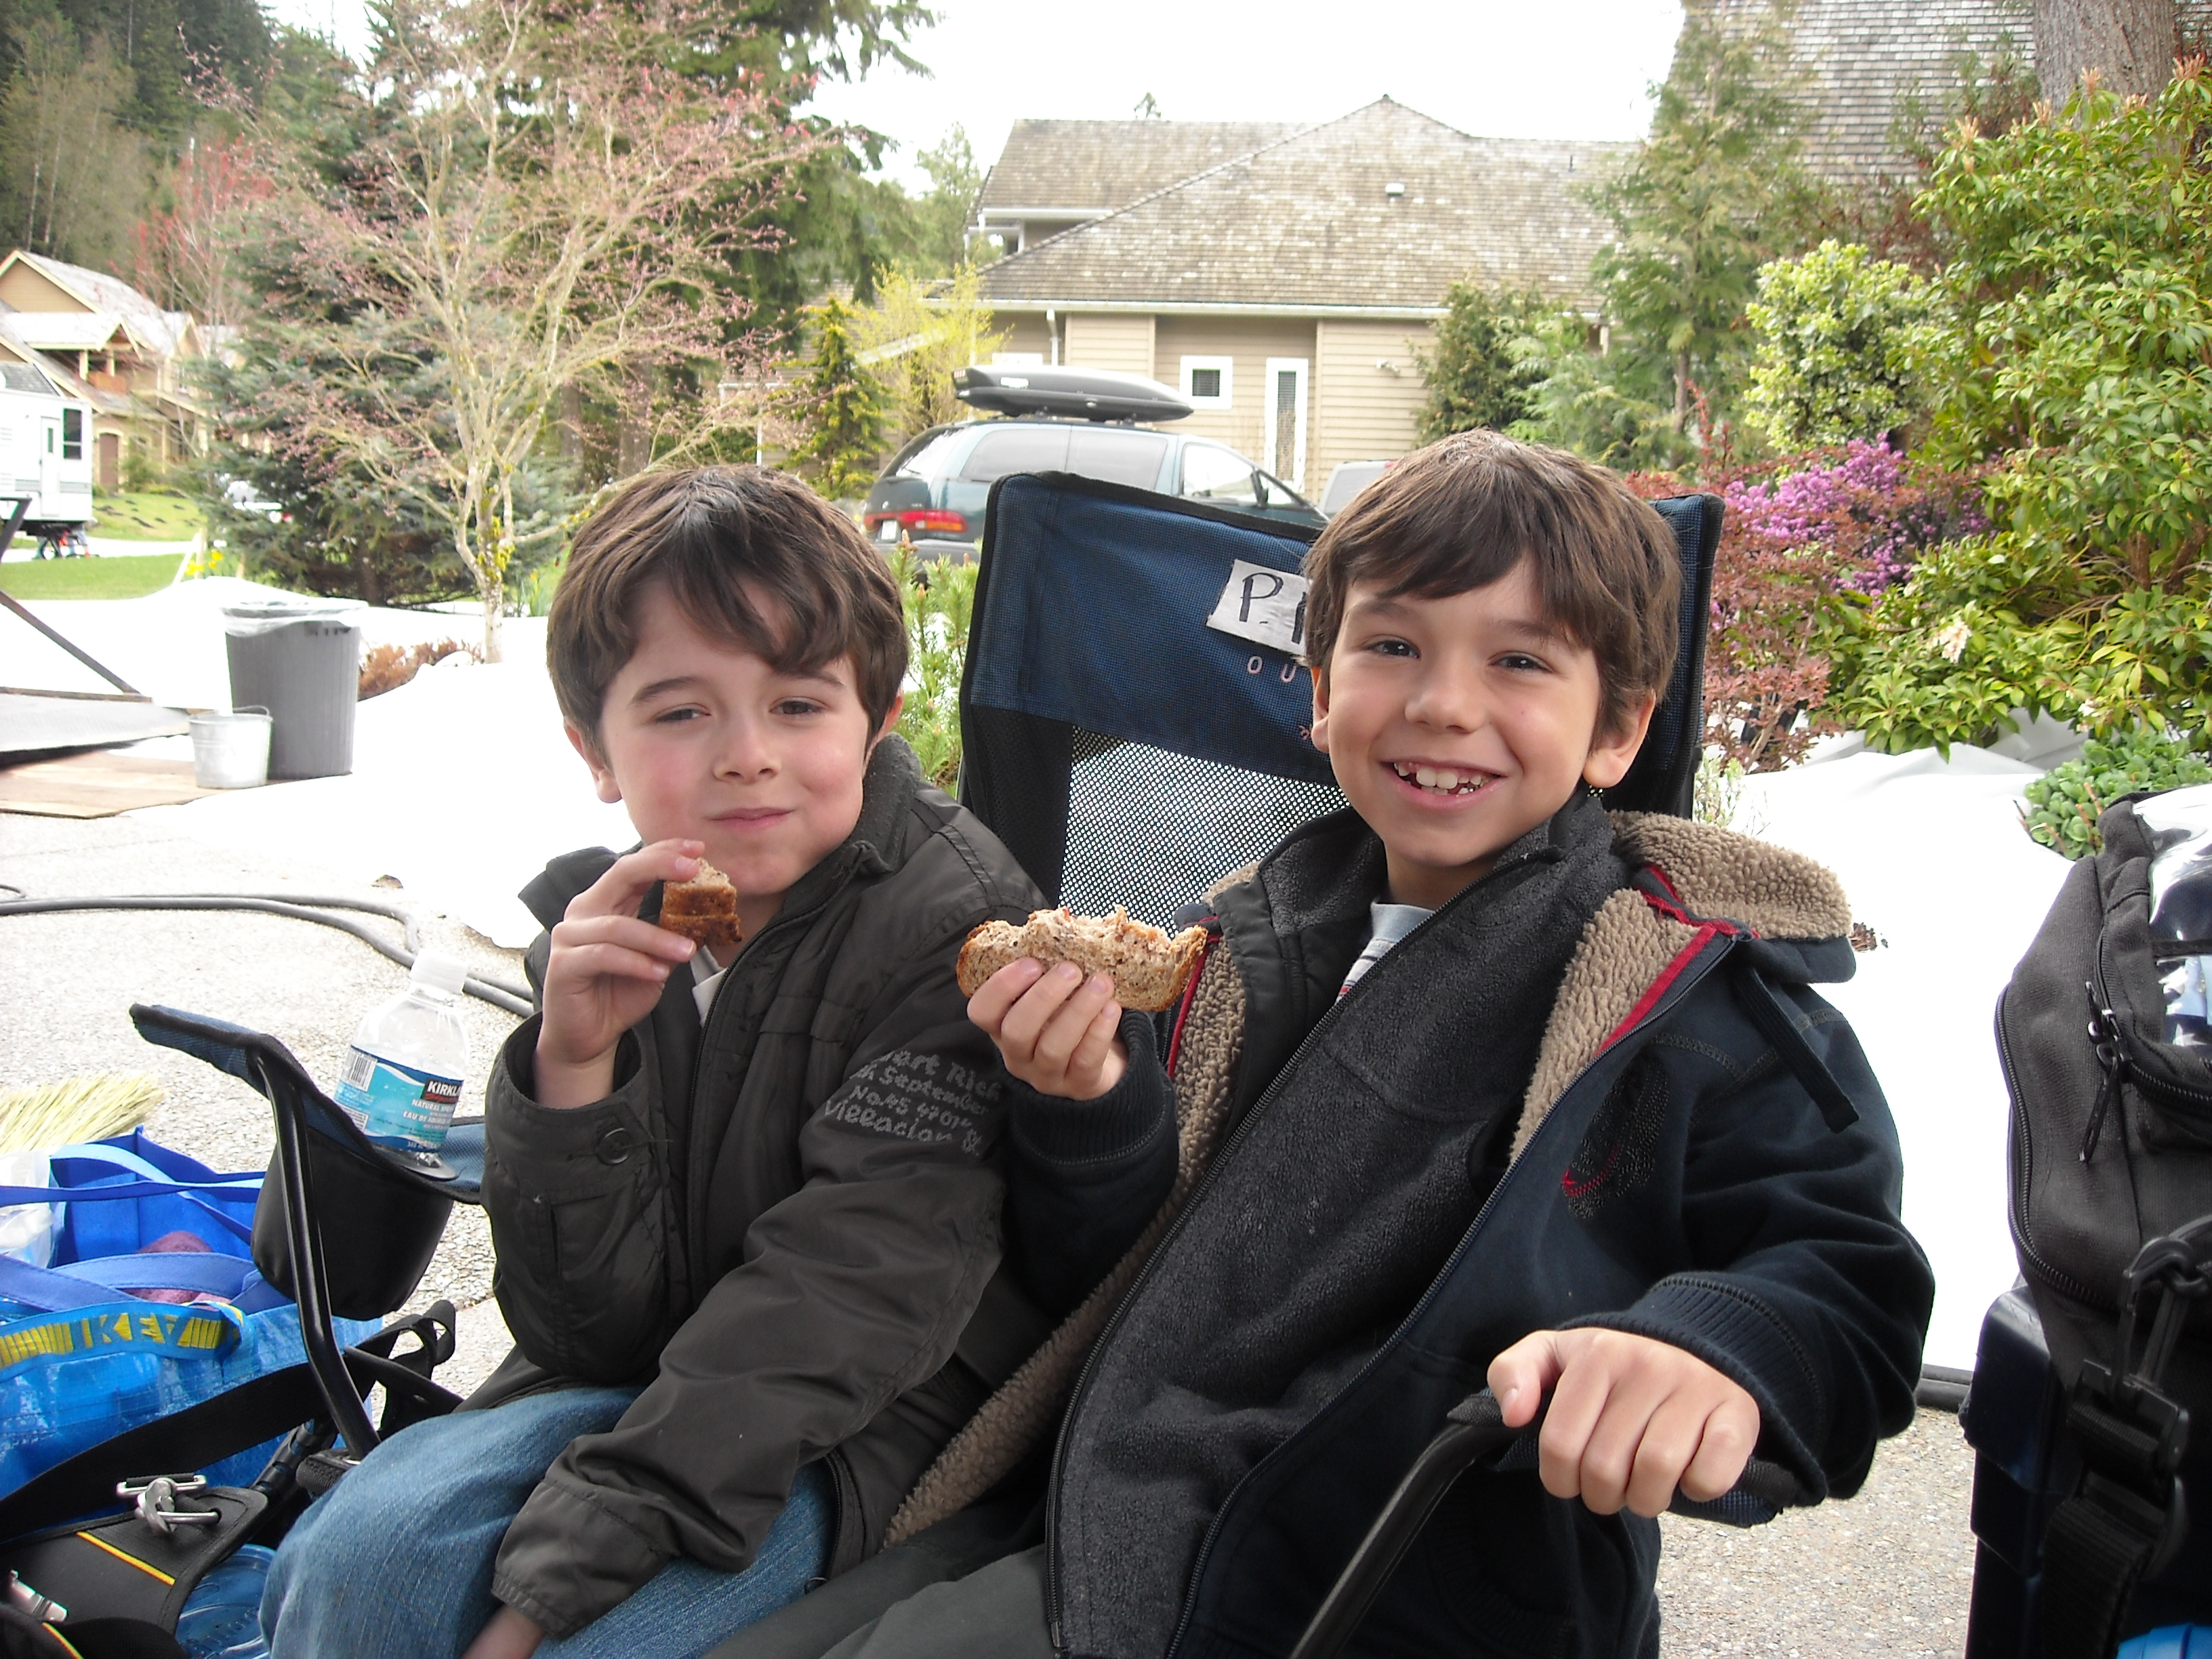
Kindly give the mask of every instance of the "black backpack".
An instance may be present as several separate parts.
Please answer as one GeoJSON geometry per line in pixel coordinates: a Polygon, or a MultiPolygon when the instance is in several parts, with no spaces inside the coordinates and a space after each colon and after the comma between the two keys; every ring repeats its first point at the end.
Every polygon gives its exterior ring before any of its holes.
{"type": "Polygon", "coordinates": [[[2040,1600],[2045,1654],[2054,1659],[2111,1655],[2140,1586],[2180,1584],[2190,1618],[2212,1618],[2212,1593],[2201,1571],[2212,1533],[2191,1524],[2188,1496],[2212,1516],[2212,1051],[2168,1042],[2161,975],[2187,956],[2212,955],[2212,927],[2172,928],[2173,903],[2153,927],[2150,868],[2159,845],[2128,798],[2101,816],[2102,852],[2075,866],[1997,1006],[1996,1036],[2011,1103],[2009,1218],[2019,1259],[2065,1401],[2065,1437],[2078,1468],[2045,1531],[2040,1600]]]}

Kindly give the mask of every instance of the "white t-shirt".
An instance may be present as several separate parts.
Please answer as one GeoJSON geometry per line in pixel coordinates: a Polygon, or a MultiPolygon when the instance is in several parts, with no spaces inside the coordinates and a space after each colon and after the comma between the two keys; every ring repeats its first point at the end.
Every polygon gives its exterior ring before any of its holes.
{"type": "Polygon", "coordinates": [[[690,964],[695,979],[694,998],[701,1022],[704,1024],[714,997],[727,970],[726,967],[717,964],[707,947],[701,945],[695,952],[690,964]]]}
{"type": "Polygon", "coordinates": [[[1381,958],[1434,912],[1419,907],[1377,901],[1370,904],[1373,934],[1347,972],[1339,997],[1351,991],[1381,958]]]}

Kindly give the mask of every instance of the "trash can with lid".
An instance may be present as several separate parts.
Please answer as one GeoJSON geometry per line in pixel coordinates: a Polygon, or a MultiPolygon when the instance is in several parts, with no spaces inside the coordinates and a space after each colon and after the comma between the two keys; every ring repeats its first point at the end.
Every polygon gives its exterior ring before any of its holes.
{"type": "Polygon", "coordinates": [[[301,779],[345,774],[351,771],[361,650],[360,601],[313,600],[276,595],[224,608],[232,707],[266,707],[272,719],[268,775],[270,779],[301,779]]]}

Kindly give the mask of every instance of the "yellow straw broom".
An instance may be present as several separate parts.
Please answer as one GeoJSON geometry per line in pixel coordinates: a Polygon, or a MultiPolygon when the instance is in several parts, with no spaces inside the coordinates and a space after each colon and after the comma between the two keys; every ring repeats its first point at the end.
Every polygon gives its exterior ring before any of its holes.
{"type": "Polygon", "coordinates": [[[49,1152],[58,1146],[119,1135],[143,1124],[165,1096],[161,1085],[150,1074],[96,1073],[0,1093],[0,1153],[49,1152]]]}

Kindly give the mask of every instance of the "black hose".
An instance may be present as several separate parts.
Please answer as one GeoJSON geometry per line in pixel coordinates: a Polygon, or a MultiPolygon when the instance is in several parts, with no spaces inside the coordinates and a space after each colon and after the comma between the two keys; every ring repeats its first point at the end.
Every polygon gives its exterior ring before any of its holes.
{"type": "MultiPolygon", "coordinates": [[[[314,895],[180,894],[19,899],[0,902],[0,915],[102,910],[245,911],[283,915],[330,927],[350,933],[402,967],[411,967],[419,945],[419,931],[413,915],[396,905],[372,900],[314,895]],[[368,927],[344,916],[325,914],[331,910],[349,910],[380,915],[402,923],[405,944],[397,947],[368,927]]],[[[527,986],[471,975],[463,981],[466,993],[507,1012],[526,1017],[535,1012],[527,986]]]]}

